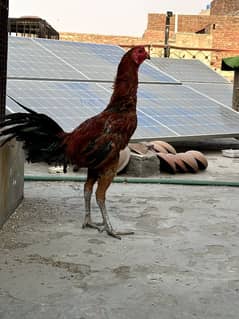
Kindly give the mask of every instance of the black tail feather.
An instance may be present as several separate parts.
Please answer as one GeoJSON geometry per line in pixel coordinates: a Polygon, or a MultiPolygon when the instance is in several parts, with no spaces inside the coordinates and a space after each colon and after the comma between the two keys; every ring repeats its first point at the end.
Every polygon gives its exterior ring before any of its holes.
{"type": "Polygon", "coordinates": [[[32,110],[25,106],[21,103],[12,97],[8,95],[6,96],[9,98],[25,110],[29,113],[34,114],[38,114],[38,113],[32,110]]]}
{"type": "Polygon", "coordinates": [[[31,162],[44,162],[66,166],[67,159],[65,157],[65,147],[63,141],[66,134],[60,126],[52,119],[46,115],[38,113],[24,106],[13,98],[9,96],[12,100],[24,109],[28,113],[16,113],[10,114],[5,117],[4,121],[0,123],[0,147],[2,146],[15,137],[19,141],[23,141],[23,147],[25,151],[27,160],[31,162]]]}

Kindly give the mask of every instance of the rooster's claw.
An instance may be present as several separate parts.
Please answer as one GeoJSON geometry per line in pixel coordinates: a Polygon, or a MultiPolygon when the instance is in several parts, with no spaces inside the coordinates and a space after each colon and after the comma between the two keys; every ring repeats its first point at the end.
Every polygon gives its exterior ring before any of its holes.
{"type": "Polygon", "coordinates": [[[126,235],[132,235],[135,233],[132,231],[116,231],[112,229],[110,229],[110,228],[106,226],[104,227],[99,231],[101,232],[106,231],[106,232],[108,235],[118,239],[121,240],[121,236],[126,235]]]}

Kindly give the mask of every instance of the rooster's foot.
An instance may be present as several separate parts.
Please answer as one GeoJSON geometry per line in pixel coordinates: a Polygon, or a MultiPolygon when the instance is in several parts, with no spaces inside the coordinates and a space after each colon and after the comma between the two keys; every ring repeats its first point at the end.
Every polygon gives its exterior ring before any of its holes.
{"type": "Polygon", "coordinates": [[[132,231],[116,231],[110,227],[106,226],[105,225],[102,229],[101,227],[101,232],[106,231],[106,232],[108,235],[118,239],[121,239],[121,236],[128,235],[132,235],[135,233],[132,231]]]}

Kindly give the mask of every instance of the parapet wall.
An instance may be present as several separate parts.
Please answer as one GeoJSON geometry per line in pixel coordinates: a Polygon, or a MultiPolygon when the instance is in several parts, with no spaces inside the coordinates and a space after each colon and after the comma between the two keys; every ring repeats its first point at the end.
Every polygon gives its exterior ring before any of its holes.
{"type": "Polygon", "coordinates": [[[2,148],[0,150],[0,228],[11,214],[12,214],[23,198],[24,178],[24,155],[22,149],[21,144],[14,141],[8,143],[2,148]]]}

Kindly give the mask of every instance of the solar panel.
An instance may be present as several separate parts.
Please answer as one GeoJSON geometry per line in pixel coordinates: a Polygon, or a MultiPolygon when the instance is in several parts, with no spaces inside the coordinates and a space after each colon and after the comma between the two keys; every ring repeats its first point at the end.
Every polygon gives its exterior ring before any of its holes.
{"type": "MultiPolygon", "coordinates": [[[[84,82],[44,81],[14,80],[8,80],[7,93],[23,104],[38,112],[46,114],[51,117],[67,131],[71,131],[83,121],[101,111],[107,104],[109,99],[110,93],[98,86],[94,83],[84,82]]],[[[13,112],[19,112],[19,107],[13,104],[9,106],[13,112]]],[[[9,105],[7,100],[7,106],[9,105]]]]}
{"type": "MultiPolygon", "coordinates": [[[[206,136],[234,136],[239,134],[238,130],[239,114],[224,106],[182,85],[144,84],[140,84],[138,92],[138,127],[131,140],[140,140],[162,138],[160,139],[174,140],[183,139],[193,136],[201,137],[206,136]]],[[[84,120],[94,115],[103,110],[108,103],[112,90],[110,83],[104,84],[101,83],[50,81],[9,80],[7,90],[8,94],[27,106],[32,108],[36,111],[48,114],[60,124],[67,132],[78,126],[84,120]]],[[[13,103],[10,107],[13,112],[19,111],[19,107],[16,110],[13,103]]]]}
{"type": "Polygon", "coordinates": [[[80,73],[80,72],[57,57],[37,44],[38,42],[30,38],[9,37],[8,52],[8,77],[13,78],[36,78],[41,79],[45,78],[50,79],[59,79],[63,78],[68,79],[77,79],[82,80],[87,78],[80,73]]]}
{"type": "Polygon", "coordinates": [[[178,59],[156,58],[152,58],[152,63],[156,65],[160,70],[165,72],[178,80],[183,82],[212,83],[223,83],[228,84],[229,82],[224,78],[200,61],[193,59],[178,59]]]}
{"type": "MultiPolygon", "coordinates": [[[[52,40],[9,37],[8,78],[26,78],[49,79],[75,80],[84,81],[90,80],[97,81],[114,81],[118,64],[125,51],[118,46],[86,43],[52,40]]],[[[145,62],[140,69],[139,76],[139,81],[144,82],[177,83],[179,82],[164,72],[161,71],[152,64],[145,62]]]]}
{"type": "MultiPolygon", "coordinates": [[[[166,128],[171,131],[167,138],[172,140],[176,135],[177,139],[183,139],[187,137],[194,136],[200,137],[207,136],[224,136],[229,135],[233,136],[238,135],[239,114],[233,111],[229,108],[220,104],[213,100],[184,86],[179,86],[169,85],[165,86],[161,85],[141,85],[139,90],[138,99],[138,114],[144,118],[151,118],[151,124],[154,123],[153,127],[157,126],[161,128],[164,127],[163,135],[157,134],[161,137],[165,137],[168,132],[166,132],[166,128]]],[[[135,137],[139,139],[143,139],[143,135],[139,136],[137,131],[135,137]]],[[[150,137],[154,138],[157,130],[153,130],[155,135],[150,137]]]]}

